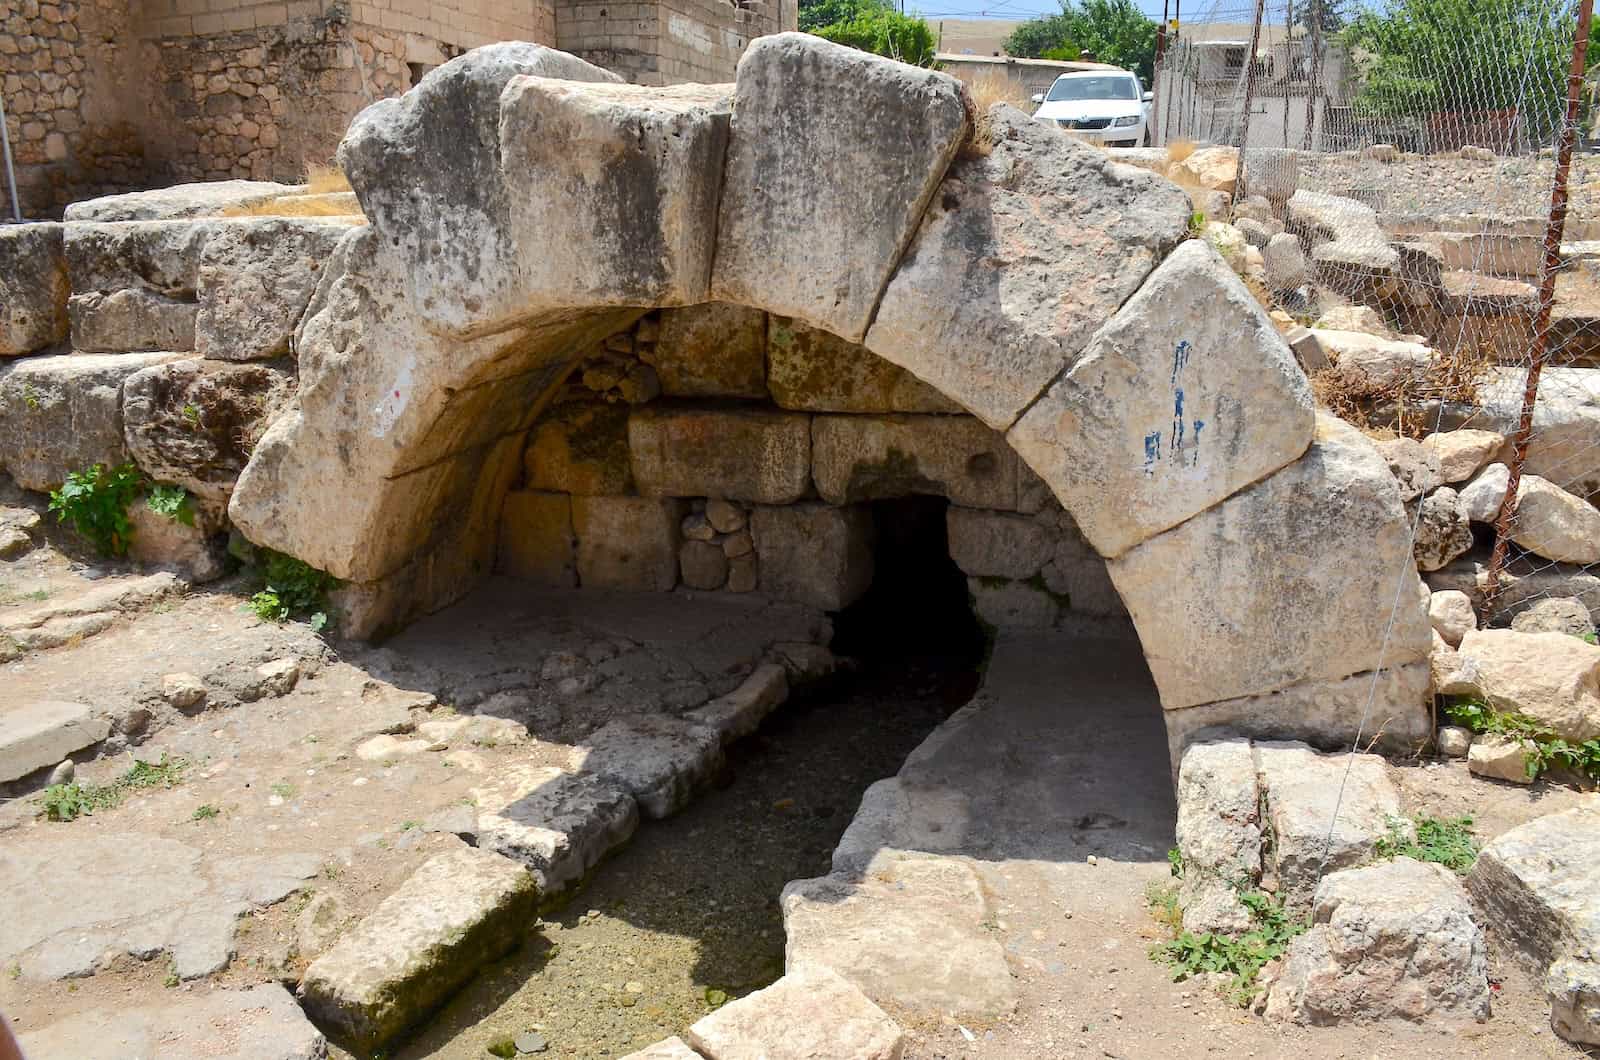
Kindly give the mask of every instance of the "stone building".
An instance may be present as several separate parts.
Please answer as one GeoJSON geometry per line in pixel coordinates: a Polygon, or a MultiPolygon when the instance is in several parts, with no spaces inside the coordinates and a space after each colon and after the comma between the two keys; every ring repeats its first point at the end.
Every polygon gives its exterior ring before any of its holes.
{"type": "MultiPolygon", "coordinates": [[[[24,217],[57,216],[69,201],[106,193],[193,180],[241,179],[299,181],[309,164],[326,163],[353,114],[374,100],[404,92],[435,66],[471,48],[502,39],[557,45],[640,84],[731,81],[737,60],[751,38],[795,26],[795,0],[186,0],[8,0],[0,26],[0,84],[24,217]]],[[[8,190],[0,184],[5,217],[12,213],[8,190]]]]}

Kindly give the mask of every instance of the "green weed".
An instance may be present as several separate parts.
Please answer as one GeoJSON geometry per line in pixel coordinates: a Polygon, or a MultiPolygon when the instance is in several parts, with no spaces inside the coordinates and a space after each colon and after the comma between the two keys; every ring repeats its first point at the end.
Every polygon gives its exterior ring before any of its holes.
{"type": "Polygon", "coordinates": [[[115,808],[133,791],[157,787],[173,787],[180,783],[188,764],[186,759],[164,756],[158,763],[138,761],[120,777],[106,785],[89,785],[69,784],[47,786],[41,794],[41,810],[48,820],[65,822],[93,814],[97,810],[115,808]]]}
{"type": "Polygon", "coordinates": [[[146,505],[151,510],[183,525],[193,527],[195,523],[195,515],[188,492],[182,486],[158,484],[151,487],[147,494],[146,505]]]}
{"type": "Polygon", "coordinates": [[[1377,856],[1391,859],[1400,856],[1442,865],[1459,874],[1464,874],[1471,869],[1479,851],[1471,833],[1472,817],[1465,816],[1451,819],[1424,817],[1415,820],[1415,839],[1405,835],[1402,821],[1390,819],[1388,836],[1378,840],[1377,856]]]}
{"type": "Polygon", "coordinates": [[[1214,933],[1196,934],[1184,931],[1171,941],[1151,947],[1151,957],[1169,966],[1174,982],[1205,973],[1221,973],[1232,976],[1228,989],[1229,996],[1236,1004],[1245,1005],[1259,992],[1257,977],[1265,965],[1283,954],[1290,942],[1309,927],[1309,921],[1289,919],[1274,896],[1256,890],[1242,890],[1239,895],[1255,926],[1248,933],[1234,937],[1214,933]]]}
{"type": "Polygon", "coordinates": [[[1575,743],[1560,737],[1539,721],[1526,715],[1498,711],[1488,704],[1471,698],[1457,698],[1445,707],[1445,713],[1450,720],[1478,734],[1498,735],[1522,742],[1525,749],[1525,769],[1529,778],[1534,779],[1552,768],[1569,770],[1600,781],[1600,738],[1575,743]]]}
{"type": "Polygon", "coordinates": [[[204,820],[213,819],[221,815],[221,809],[211,804],[202,804],[194,810],[191,819],[198,822],[204,820]]]}
{"type": "Polygon", "coordinates": [[[251,597],[249,606],[251,611],[265,621],[281,623],[292,618],[306,617],[313,631],[319,632],[328,627],[328,593],[340,586],[338,579],[293,557],[264,548],[259,548],[254,550],[260,576],[265,583],[264,588],[251,597]]]}
{"type": "Polygon", "coordinates": [[[1191,238],[1199,238],[1204,231],[1207,223],[1207,215],[1202,211],[1195,210],[1191,214],[1188,221],[1188,233],[1191,238]]]}
{"type": "Polygon", "coordinates": [[[292,798],[296,793],[296,789],[292,784],[285,782],[278,782],[271,785],[270,789],[271,793],[285,800],[292,798]]]}
{"type": "Polygon", "coordinates": [[[113,468],[98,464],[84,470],[70,473],[61,488],[50,493],[49,510],[56,514],[60,522],[69,523],[103,555],[118,556],[125,554],[130,542],[132,530],[126,508],[143,486],[143,478],[133,463],[126,463],[113,468]]]}

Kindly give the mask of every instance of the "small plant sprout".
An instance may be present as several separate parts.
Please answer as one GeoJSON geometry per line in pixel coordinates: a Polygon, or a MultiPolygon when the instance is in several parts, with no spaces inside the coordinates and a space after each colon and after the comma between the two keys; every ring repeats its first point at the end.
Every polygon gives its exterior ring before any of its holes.
{"type": "Polygon", "coordinates": [[[63,523],[68,523],[103,555],[119,556],[126,553],[133,529],[126,510],[143,485],[142,477],[134,464],[126,463],[113,468],[98,464],[84,470],[70,473],[61,487],[50,494],[49,509],[63,523]]]}
{"type": "Polygon", "coordinates": [[[281,623],[293,618],[305,617],[314,632],[322,632],[329,624],[327,595],[340,584],[338,579],[290,556],[262,548],[255,550],[259,575],[265,583],[263,588],[251,597],[248,608],[264,621],[281,623]]]}
{"type": "Polygon", "coordinates": [[[188,492],[182,487],[168,484],[158,484],[151,487],[147,494],[146,505],[151,510],[183,525],[193,527],[195,523],[195,515],[188,492]]]}
{"type": "Polygon", "coordinates": [[[1391,858],[1402,856],[1425,862],[1437,863],[1459,874],[1464,874],[1470,870],[1477,856],[1477,847],[1471,833],[1472,817],[1449,818],[1422,817],[1415,820],[1415,838],[1409,837],[1403,820],[1393,819],[1389,820],[1389,834],[1378,842],[1377,853],[1380,857],[1391,858]]]}
{"type": "Polygon", "coordinates": [[[191,403],[186,403],[181,410],[181,415],[191,428],[198,429],[201,427],[201,413],[199,408],[195,405],[191,403]]]}
{"type": "Polygon", "coordinates": [[[47,820],[65,822],[119,805],[134,791],[156,787],[174,787],[181,781],[188,764],[187,760],[163,755],[158,763],[139,761],[110,784],[96,785],[64,784],[48,786],[41,794],[41,811],[47,820]]]}
{"type": "Polygon", "coordinates": [[[202,804],[194,810],[191,819],[197,822],[216,818],[221,815],[221,810],[216,806],[209,804],[202,804]]]}

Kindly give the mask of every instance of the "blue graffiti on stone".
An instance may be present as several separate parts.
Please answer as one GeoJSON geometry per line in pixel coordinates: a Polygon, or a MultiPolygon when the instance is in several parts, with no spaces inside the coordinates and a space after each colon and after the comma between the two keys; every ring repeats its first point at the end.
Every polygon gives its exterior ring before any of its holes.
{"type": "MultiPolygon", "coordinates": [[[[1186,391],[1182,380],[1195,349],[1188,340],[1180,340],[1175,345],[1172,358],[1171,383],[1173,394],[1173,411],[1166,451],[1166,455],[1182,466],[1187,456],[1187,466],[1198,467],[1201,433],[1208,421],[1201,419],[1186,420],[1186,391]]],[[[1154,476],[1156,463],[1163,458],[1161,441],[1163,432],[1155,431],[1144,436],[1144,471],[1147,476],[1154,476]]]]}

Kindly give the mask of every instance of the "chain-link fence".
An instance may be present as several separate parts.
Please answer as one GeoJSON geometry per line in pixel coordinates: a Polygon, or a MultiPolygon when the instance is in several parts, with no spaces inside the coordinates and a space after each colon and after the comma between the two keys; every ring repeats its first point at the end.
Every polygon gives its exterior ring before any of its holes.
{"type": "Polygon", "coordinates": [[[1282,321],[1312,328],[1303,346],[1322,403],[1374,432],[1419,438],[1463,430],[1491,432],[1427,442],[1432,456],[1449,456],[1411,499],[1419,565],[1432,585],[1468,591],[1484,624],[1550,625],[1563,613],[1573,632],[1586,633],[1600,616],[1600,364],[1600,162],[1586,150],[1596,84],[1586,77],[1577,84],[1571,171],[1556,194],[1580,5],[1574,0],[1232,0],[1189,8],[1165,33],[1149,117],[1152,143],[1167,147],[1169,176],[1190,189],[1199,213],[1230,220],[1247,244],[1245,272],[1282,321]],[[1538,609],[1542,618],[1518,618],[1543,600],[1573,601],[1538,609]],[[1517,435],[1529,413],[1522,452],[1517,435]]]}

